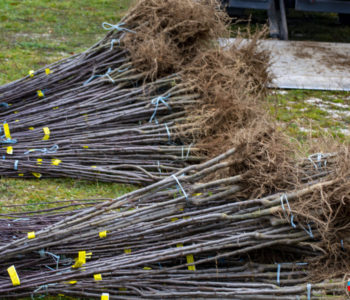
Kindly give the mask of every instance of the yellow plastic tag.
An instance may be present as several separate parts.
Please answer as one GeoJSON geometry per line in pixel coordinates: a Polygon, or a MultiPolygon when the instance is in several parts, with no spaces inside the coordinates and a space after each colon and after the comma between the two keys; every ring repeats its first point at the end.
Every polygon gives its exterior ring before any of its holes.
{"type": "Polygon", "coordinates": [[[37,163],[38,165],[42,165],[42,163],[43,159],[37,159],[37,163]]]}
{"type": "Polygon", "coordinates": [[[152,270],[152,268],[148,267],[144,267],[143,270],[152,270]]]}
{"type": "Polygon", "coordinates": [[[60,108],[57,106],[58,107],[54,107],[53,110],[56,110],[60,108]]]}
{"type": "Polygon", "coordinates": [[[86,262],[87,257],[88,258],[91,258],[92,254],[92,252],[88,253],[85,252],[87,251],[79,251],[78,253],[78,257],[75,261],[75,264],[71,267],[74,268],[79,268],[83,266],[86,262]]]}
{"type": "MultiPolygon", "coordinates": [[[[192,254],[191,255],[187,255],[186,257],[187,259],[187,263],[190,264],[194,263],[194,258],[192,254]]],[[[196,271],[196,269],[195,265],[190,265],[192,266],[188,266],[188,270],[192,271],[196,271]]]]}
{"type": "Polygon", "coordinates": [[[40,98],[44,97],[44,94],[42,90],[38,90],[37,93],[38,97],[40,98]]]}
{"type": "Polygon", "coordinates": [[[60,166],[59,165],[62,161],[59,159],[52,159],[52,165],[56,166],[60,166]]]}
{"type": "Polygon", "coordinates": [[[173,222],[178,221],[178,218],[172,218],[171,221],[173,222]]]}
{"type": "Polygon", "coordinates": [[[38,173],[32,173],[32,175],[39,179],[42,177],[42,174],[38,173]]]}
{"type": "Polygon", "coordinates": [[[78,260],[83,262],[84,265],[86,262],[86,251],[79,251],[78,254],[78,260]]]}
{"type": "Polygon", "coordinates": [[[34,239],[35,237],[35,232],[28,232],[27,237],[28,235],[28,239],[34,239]]]}
{"type": "Polygon", "coordinates": [[[132,252],[132,250],[130,249],[124,249],[124,253],[127,254],[131,254],[132,252]]]}
{"type": "Polygon", "coordinates": [[[23,177],[25,175],[21,173],[19,174],[18,175],[18,176],[23,177]]]}
{"type": "Polygon", "coordinates": [[[19,120],[15,120],[15,122],[19,122],[19,120]]]}
{"type": "Polygon", "coordinates": [[[50,131],[49,127],[44,127],[43,130],[45,135],[44,136],[42,140],[45,141],[45,140],[49,140],[50,136],[50,131]]]}
{"type": "MultiPolygon", "coordinates": [[[[189,264],[192,263],[194,263],[194,258],[192,254],[186,256],[187,260],[188,265],[189,264]]],[[[188,266],[188,270],[192,271],[196,271],[195,265],[191,266],[188,266]]],[[[177,247],[183,247],[183,245],[184,244],[181,243],[177,244],[177,247]]]]}
{"type": "Polygon", "coordinates": [[[92,166],[90,167],[96,169],[98,167],[96,166],[92,166]]]}
{"type": "Polygon", "coordinates": [[[109,293],[103,293],[101,296],[101,300],[109,300],[109,293]]]}
{"type": "Polygon", "coordinates": [[[12,282],[13,286],[17,286],[20,285],[20,280],[14,265],[13,265],[7,269],[9,275],[12,282]]]}
{"type": "Polygon", "coordinates": [[[32,127],[27,128],[30,130],[34,130],[36,128],[32,127]]]}
{"type": "Polygon", "coordinates": [[[100,274],[94,274],[94,280],[97,281],[101,281],[102,279],[102,275],[100,274]]]}
{"type": "Polygon", "coordinates": [[[107,231],[101,231],[103,232],[99,232],[99,237],[101,238],[105,238],[107,235],[107,231]]]}
{"type": "Polygon", "coordinates": [[[88,149],[90,147],[88,146],[83,146],[84,149],[88,149]]]}
{"type": "Polygon", "coordinates": [[[34,77],[34,70],[30,70],[29,72],[29,76],[32,77],[34,77]]]}
{"type": "Polygon", "coordinates": [[[7,152],[6,150],[7,154],[12,155],[13,153],[13,147],[12,146],[8,146],[7,148],[7,152]]]}
{"type": "Polygon", "coordinates": [[[73,281],[68,281],[70,282],[68,283],[73,285],[77,283],[77,281],[75,280],[71,280],[73,281]]]}
{"type": "Polygon", "coordinates": [[[83,266],[86,262],[85,258],[84,260],[79,259],[82,257],[80,257],[80,253],[79,251],[79,255],[78,259],[75,260],[75,264],[71,267],[74,268],[79,268],[83,266]]]}
{"type": "Polygon", "coordinates": [[[11,136],[9,127],[8,123],[4,123],[3,126],[4,131],[5,135],[6,138],[8,139],[12,139],[11,136]]]}
{"type": "Polygon", "coordinates": [[[45,71],[46,75],[48,75],[52,73],[50,69],[48,68],[46,68],[45,71]]]}

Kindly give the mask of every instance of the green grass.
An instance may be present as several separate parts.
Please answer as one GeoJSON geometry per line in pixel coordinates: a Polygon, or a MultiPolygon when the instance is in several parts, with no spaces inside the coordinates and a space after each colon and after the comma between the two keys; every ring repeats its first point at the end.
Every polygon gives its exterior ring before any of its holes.
{"type": "Polygon", "coordinates": [[[275,91],[268,99],[269,109],[271,113],[286,131],[292,136],[303,142],[307,135],[315,138],[329,134],[341,142],[350,142],[350,130],[348,133],[350,118],[350,92],[313,91],[307,90],[287,90],[285,91],[275,91]]]}
{"type": "Polygon", "coordinates": [[[0,85],[27,75],[29,70],[38,68],[83,50],[99,40],[105,33],[101,26],[101,22],[117,23],[130,4],[131,0],[74,0],[62,0],[58,1],[42,0],[8,0],[0,2],[0,71],[0,85]]]}
{"type": "Polygon", "coordinates": [[[1,196],[0,201],[0,213],[8,213],[17,210],[14,208],[8,208],[5,206],[23,204],[31,204],[20,208],[21,211],[29,211],[33,210],[54,207],[51,205],[37,205],[38,203],[47,202],[51,202],[63,200],[84,199],[111,198],[115,198],[135,189],[135,187],[126,185],[100,182],[90,182],[81,180],[67,179],[53,179],[31,180],[9,179],[4,178],[0,180],[0,192],[1,196]]]}
{"type": "MultiPolygon", "coordinates": [[[[47,0],[10,0],[0,2],[0,85],[20,78],[28,74],[28,70],[34,70],[53,62],[84,50],[94,44],[107,33],[101,27],[102,22],[117,23],[128,8],[132,0],[68,0],[53,1],[47,0]]],[[[105,198],[114,198],[133,189],[124,185],[68,179],[36,180],[4,179],[0,180],[0,212],[4,213],[10,210],[3,205],[22,204],[32,204],[49,201],[76,199],[105,198]]],[[[30,210],[39,206],[29,205],[25,209],[30,210]]]]}

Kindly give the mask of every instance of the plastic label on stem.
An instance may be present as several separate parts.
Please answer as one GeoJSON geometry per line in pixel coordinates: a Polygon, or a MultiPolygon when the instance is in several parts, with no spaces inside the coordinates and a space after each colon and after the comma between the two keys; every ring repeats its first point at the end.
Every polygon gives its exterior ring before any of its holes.
{"type": "Polygon", "coordinates": [[[8,123],[4,123],[3,126],[4,131],[5,135],[6,138],[11,140],[12,139],[11,136],[9,127],[8,123]]]}
{"type": "Polygon", "coordinates": [[[100,274],[94,274],[94,280],[97,281],[102,281],[102,275],[100,274]]]}
{"type": "Polygon", "coordinates": [[[109,293],[103,293],[101,296],[101,300],[109,300],[109,293]]]}
{"type": "Polygon", "coordinates": [[[52,159],[52,165],[55,166],[59,166],[59,165],[62,161],[59,159],[52,159]]]}
{"type": "Polygon", "coordinates": [[[49,127],[45,127],[43,128],[44,134],[44,136],[42,140],[45,141],[45,140],[49,140],[50,136],[50,131],[49,127]]]}
{"type": "Polygon", "coordinates": [[[27,233],[28,239],[34,239],[36,237],[35,232],[29,232],[27,233]]]}
{"type": "Polygon", "coordinates": [[[39,98],[43,98],[44,96],[44,94],[42,90],[38,90],[37,93],[37,94],[39,98]]]}
{"type": "Polygon", "coordinates": [[[20,280],[14,265],[13,265],[11,266],[7,269],[7,270],[13,285],[13,286],[17,286],[20,285],[20,280]]]}
{"type": "Polygon", "coordinates": [[[7,154],[12,155],[13,153],[13,147],[12,146],[8,146],[7,148],[7,152],[6,150],[7,154]]]}
{"type": "Polygon", "coordinates": [[[101,238],[105,238],[107,235],[107,231],[101,231],[103,232],[99,232],[99,237],[101,238]]]}

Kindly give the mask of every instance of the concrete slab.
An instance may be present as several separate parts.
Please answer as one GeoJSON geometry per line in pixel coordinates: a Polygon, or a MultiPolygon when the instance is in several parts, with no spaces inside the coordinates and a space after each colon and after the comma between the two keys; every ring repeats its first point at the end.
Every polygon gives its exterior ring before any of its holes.
{"type": "MultiPolygon", "coordinates": [[[[340,43],[308,42],[296,41],[262,40],[260,47],[270,52],[271,56],[271,64],[270,71],[273,77],[272,86],[270,87],[289,89],[304,89],[321,90],[350,91],[350,44],[340,43]]],[[[227,43],[234,43],[236,39],[230,39],[229,41],[225,40],[220,41],[224,45],[227,43]]]]}

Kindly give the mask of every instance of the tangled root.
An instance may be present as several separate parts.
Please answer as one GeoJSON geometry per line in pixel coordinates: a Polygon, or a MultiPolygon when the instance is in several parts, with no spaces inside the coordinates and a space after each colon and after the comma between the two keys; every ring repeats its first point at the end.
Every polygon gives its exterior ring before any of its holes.
{"type": "Polygon", "coordinates": [[[181,71],[183,66],[187,64],[205,47],[207,47],[221,37],[229,37],[228,17],[226,13],[221,10],[219,2],[215,0],[201,0],[197,1],[189,0],[139,0],[129,14],[125,21],[130,28],[137,28],[136,33],[126,35],[123,41],[124,46],[129,52],[136,68],[141,72],[146,73],[148,78],[153,79],[181,71]]]}

